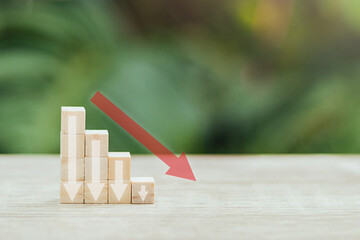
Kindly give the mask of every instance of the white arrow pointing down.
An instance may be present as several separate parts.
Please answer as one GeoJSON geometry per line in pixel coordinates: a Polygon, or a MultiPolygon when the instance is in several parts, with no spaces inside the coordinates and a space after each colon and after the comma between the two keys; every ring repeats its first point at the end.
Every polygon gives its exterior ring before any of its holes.
{"type": "Polygon", "coordinates": [[[101,163],[99,155],[100,155],[100,140],[93,140],[92,143],[92,160],[91,158],[92,163],[91,167],[92,167],[92,182],[87,184],[91,193],[94,198],[95,201],[97,201],[105,185],[105,183],[101,183],[100,181],[101,169],[101,163]]]}
{"type": "Polygon", "coordinates": [[[88,183],[88,186],[91,193],[94,198],[95,201],[97,201],[105,185],[105,183],[96,182],[94,183],[88,183]]]}
{"type": "Polygon", "coordinates": [[[67,182],[69,183],[64,183],[64,186],[71,200],[72,201],[73,201],[80,188],[82,183],[80,182],[81,183],[75,182],[67,182]]]}
{"type": "Polygon", "coordinates": [[[68,127],[69,131],[68,144],[68,183],[64,183],[65,190],[66,190],[72,202],[80,189],[82,183],[80,183],[76,182],[77,169],[76,160],[77,145],[76,142],[76,135],[72,135],[77,133],[76,132],[76,124],[77,120],[76,116],[69,116],[68,119],[68,127]]]}
{"type": "Polygon", "coordinates": [[[145,185],[141,185],[141,191],[138,191],[138,193],[140,196],[143,202],[144,202],[145,199],[148,193],[148,191],[146,191],[146,186],[145,185]]]}
{"type": "Polygon", "coordinates": [[[116,181],[115,179],[115,183],[111,184],[110,183],[112,190],[113,188],[113,190],[118,201],[120,201],[120,200],[122,197],[128,185],[128,184],[123,183],[123,181],[121,180],[116,181]]]}

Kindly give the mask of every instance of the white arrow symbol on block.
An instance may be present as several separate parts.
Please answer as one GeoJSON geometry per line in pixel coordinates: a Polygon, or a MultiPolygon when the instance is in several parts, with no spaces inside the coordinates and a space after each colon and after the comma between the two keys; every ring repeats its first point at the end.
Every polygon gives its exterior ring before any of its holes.
{"type": "Polygon", "coordinates": [[[76,164],[76,152],[77,145],[76,144],[76,136],[71,134],[76,134],[76,120],[77,122],[76,116],[69,116],[68,119],[69,136],[68,141],[68,183],[64,183],[65,190],[66,190],[71,200],[72,201],[73,201],[80,188],[82,183],[80,183],[76,182],[77,165],[76,164]]]}
{"type": "Polygon", "coordinates": [[[89,190],[90,190],[93,196],[95,201],[97,201],[98,198],[104,187],[105,183],[95,182],[97,183],[88,183],[89,190]]]}
{"type": "Polygon", "coordinates": [[[112,189],[113,189],[114,192],[118,201],[120,200],[124,193],[128,185],[129,184],[122,183],[124,182],[120,180],[118,181],[117,182],[116,179],[114,184],[110,184],[112,189]]]}
{"type": "Polygon", "coordinates": [[[142,200],[143,201],[144,201],[148,193],[148,191],[146,191],[146,189],[145,185],[141,185],[141,191],[138,191],[139,194],[142,200]]]}
{"type": "Polygon", "coordinates": [[[110,185],[113,190],[118,201],[120,201],[120,200],[124,193],[128,185],[129,184],[126,184],[121,180],[118,179],[123,179],[123,161],[121,160],[116,160],[115,163],[115,183],[111,184],[110,185]]]}
{"type": "Polygon", "coordinates": [[[63,184],[68,194],[72,201],[73,201],[76,195],[80,188],[82,183],[80,183],[76,182],[76,158],[69,158],[68,161],[68,182],[63,184]]]}
{"type": "Polygon", "coordinates": [[[71,200],[73,201],[80,188],[82,183],[79,183],[75,181],[76,182],[72,182],[64,183],[64,186],[71,200]]]}
{"type": "Polygon", "coordinates": [[[92,143],[92,160],[91,158],[92,163],[91,167],[92,173],[92,179],[91,183],[88,183],[88,185],[89,189],[93,196],[96,202],[105,185],[105,183],[100,183],[100,173],[101,169],[100,164],[100,156],[99,158],[100,152],[100,140],[93,140],[92,143]]]}

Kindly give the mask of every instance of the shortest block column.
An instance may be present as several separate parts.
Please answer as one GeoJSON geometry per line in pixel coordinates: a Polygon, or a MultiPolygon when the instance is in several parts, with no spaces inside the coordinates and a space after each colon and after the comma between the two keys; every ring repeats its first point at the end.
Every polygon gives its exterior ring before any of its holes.
{"type": "Polygon", "coordinates": [[[153,177],[133,177],[132,179],[131,177],[132,187],[132,203],[135,204],[145,204],[150,203],[150,204],[154,203],[154,193],[155,181],[153,177]]]}

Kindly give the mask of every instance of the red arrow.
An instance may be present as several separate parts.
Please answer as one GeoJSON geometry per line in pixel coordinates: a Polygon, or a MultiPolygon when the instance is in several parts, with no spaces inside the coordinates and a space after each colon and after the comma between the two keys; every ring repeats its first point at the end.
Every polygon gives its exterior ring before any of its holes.
{"type": "Polygon", "coordinates": [[[143,128],[133,120],[109,100],[98,91],[91,100],[94,104],[106,114],[123,128],[149,150],[157,156],[161,160],[171,168],[165,174],[196,181],[196,179],[194,175],[184,152],[178,157],[169,150],[143,128]]]}

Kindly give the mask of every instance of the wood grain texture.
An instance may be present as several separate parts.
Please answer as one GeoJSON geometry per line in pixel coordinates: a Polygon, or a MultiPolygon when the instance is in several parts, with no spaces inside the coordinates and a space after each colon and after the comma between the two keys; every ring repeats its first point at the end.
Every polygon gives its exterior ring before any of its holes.
{"type": "Polygon", "coordinates": [[[131,178],[132,188],[132,201],[130,201],[134,204],[153,204],[155,201],[155,182],[154,178],[150,177],[133,177],[131,178]]]}
{"type": "Polygon", "coordinates": [[[2,155],[0,159],[0,239],[35,239],[39,240],[58,239],[96,240],[103,239],[229,239],[360,239],[360,155],[267,155],[245,156],[187,156],[198,182],[188,181],[165,175],[167,167],[154,156],[132,156],[132,176],[154,176],[156,183],[156,204],[59,204],[59,195],[60,163],[58,155],[35,155],[31,156],[17,155],[2,155]]]}
{"type": "Polygon", "coordinates": [[[63,135],[63,133],[60,137],[60,149],[61,157],[78,157],[82,158],[85,157],[85,135],[63,135]]]}
{"type": "Polygon", "coordinates": [[[131,157],[129,152],[109,152],[109,175],[108,173],[109,180],[130,180],[131,176],[131,157]]]}
{"type": "Polygon", "coordinates": [[[85,179],[86,181],[99,180],[108,180],[108,157],[85,157],[85,179]],[[94,178],[93,173],[93,161],[95,161],[99,162],[94,170],[100,172],[95,175],[99,177],[94,178]]]}
{"type": "Polygon", "coordinates": [[[108,202],[110,204],[130,204],[131,202],[131,196],[132,190],[131,181],[127,180],[109,180],[108,202]]]}
{"type": "Polygon", "coordinates": [[[74,204],[83,204],[84,202],[84,185],[83,181],[61,181],[60,184],[60,203],[65,204],[63,203],[74,204]]]}
{"type": "Polygon", "coordinates": [[[90,204],[88,203],[97,204],[104,204],[108,203],[108,181],[106,180],[103,180],[99,181],[85,181],[84,185],[85,191],[85,204],[90,204]]]}
{"type": "Polygon", "coordinates": [[[84,181],[85,179],[85,158],[63,158],[65,157],[61,158],[61,181],[70,181],[68,180],[84,181]],[[72,168],[76,167],[75,168],[75,169],[72,168]],[[75,178],[73,179],[70,178],[75,178]]]}
{"type": "Polygon", "coordinates": [[[81,135],[85,134],[85,108],[83,107],[61,107],[61,133],[64,134],[77,134],[81,135]],[[69,117],[73,117],[74,119],[75,126],[69,126],[69,117]]]}
{"type": "Polygon", "coordinates": [[[104,157],[108,157],[108,149],[109,139],[108,130],[86,130],[85,133],[86,142],[85,147],[85,154],[87,157],[96,156],[104,157]],[[98,144],[93,144],[96,142],[98,144]]]}

